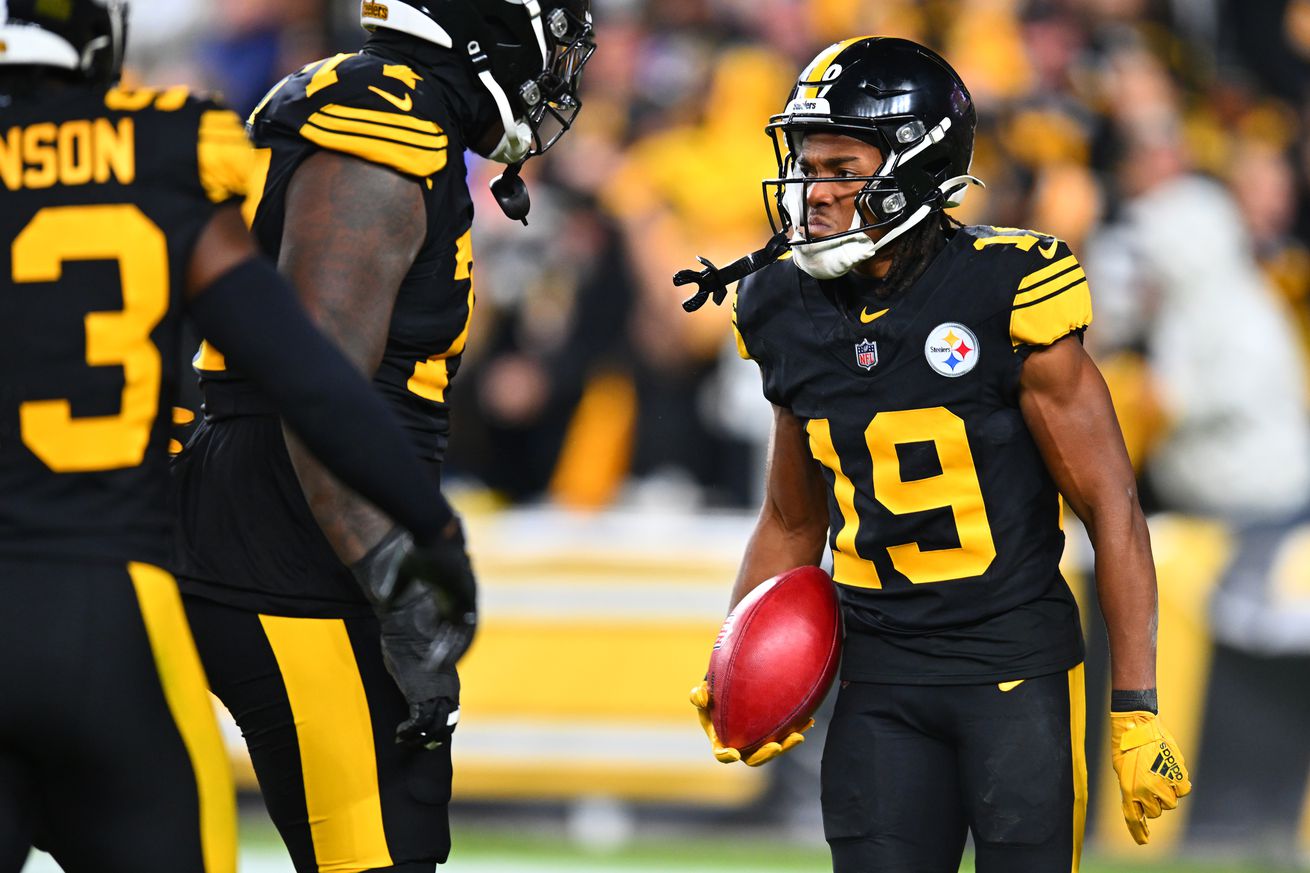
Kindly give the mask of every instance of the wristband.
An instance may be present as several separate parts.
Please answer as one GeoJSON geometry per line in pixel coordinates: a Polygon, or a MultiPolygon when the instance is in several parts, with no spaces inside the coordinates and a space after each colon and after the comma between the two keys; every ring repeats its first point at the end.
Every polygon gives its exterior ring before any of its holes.
{"type": "Polygon", "coordinates": [[[1146,711],[1158,715],[1158,704],[1156,688],[1144,690],[1112,690],[1111,701],[1111,712],[1123,712],[1146,711]]]}

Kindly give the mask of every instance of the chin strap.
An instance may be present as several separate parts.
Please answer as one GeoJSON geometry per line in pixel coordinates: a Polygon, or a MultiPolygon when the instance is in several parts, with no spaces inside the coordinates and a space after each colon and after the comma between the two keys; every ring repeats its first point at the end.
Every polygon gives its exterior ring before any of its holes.
{"type": "Polygon", "coordinates": [[[697,293],[683,302],[683,309],[689,313],[700,309],[712,295],[716,305],[721,305],[726,297],[728,286],[765,267],[774,262],[789,250],[791,243],[785,234],[781,232],[772,237],[764,247],[741,258],[722,268],[717,267],[703,256],[696,259],[706,268],[698,272],[690,269],[680,271],[673,276],[673,285],[680,286],[695,283],[698,287],[697,293]]]}

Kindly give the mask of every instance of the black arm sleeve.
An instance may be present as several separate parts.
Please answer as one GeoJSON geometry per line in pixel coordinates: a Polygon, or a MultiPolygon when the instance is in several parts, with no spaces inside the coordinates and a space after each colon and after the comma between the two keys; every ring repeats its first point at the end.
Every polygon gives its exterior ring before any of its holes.
{"type": "Polygon", "coordinates": [[[277,406],[285,421],[317,457],[339,479],[411,532],[418,544],[434,543],[454,515],[432,474],[425,470],[390,411],[365,378],[310,322],[286,281],[263,258],[251,258],[204,289],[190,304],[190,312],[201,331],[242,373],[252,379],[277,406]]]}

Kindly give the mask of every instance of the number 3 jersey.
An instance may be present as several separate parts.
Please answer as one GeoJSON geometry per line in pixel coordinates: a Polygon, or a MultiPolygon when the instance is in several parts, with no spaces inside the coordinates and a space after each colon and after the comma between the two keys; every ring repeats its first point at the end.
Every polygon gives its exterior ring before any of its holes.
{"type": "Polygon", "coordinates": [[[828,487],[830,544],[847,627],[842,677],[855,681],[938,684],[1008,681],[1068,669],[1083,658],[1078,607],[1058,568],[1063,550],[1060,498],[1019,409],[1019,376],[1028,352],[1084,330],[1093,317],[1084,273],[1064,242],[1027,231],[968,226],[956,232],[911,288],[845,314],[830,282],[821,284],[784,259],[742,282],[734,312],[740,352],[759,363],[765,396],[800,419],[828,487]]]}
{"type": "Polygon", "coordinates": [[[185,88],[105,91],[73,87],[16,99],[0,111],[0,324],[0,554],[167,563],[172,541],[167,472],[172,403],[179,376],[183,287],[195,242],[220,205],[244,193],[251,155],[239,117],[209,101],[191,98],[185,88]]]}

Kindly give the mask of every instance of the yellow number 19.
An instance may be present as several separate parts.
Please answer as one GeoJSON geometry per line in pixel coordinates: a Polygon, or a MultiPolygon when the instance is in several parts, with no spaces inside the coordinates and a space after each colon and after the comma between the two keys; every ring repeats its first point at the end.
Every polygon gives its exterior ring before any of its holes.
{"type": "MultiPolygon", "coordinates": [[[[877,413],[863,433],[872,462],[873,489],[877,500],[891,512],[900,515],[940,508],[951,509],[960,544],[957,548],[923,550],[916,541],[886,548],[893,566],[913,583],[920,584],[973,577],[983,574],[997,556],[963,420],[943,407],[877,413]],[[935,476],[907,481],[902,478],[896,446],[924,442],[933,443],[942,471],[935,476]]],[[[842,583],[880,589],[881,583],[874,565],[858,553],[855,543],[860,521],[854,505],[855,488],[841,467],[827,420],[813,419],[807,426],[812,454],[834,475],[834,495],[844,522],[834,541],[834,574],[842,583]]]]}

